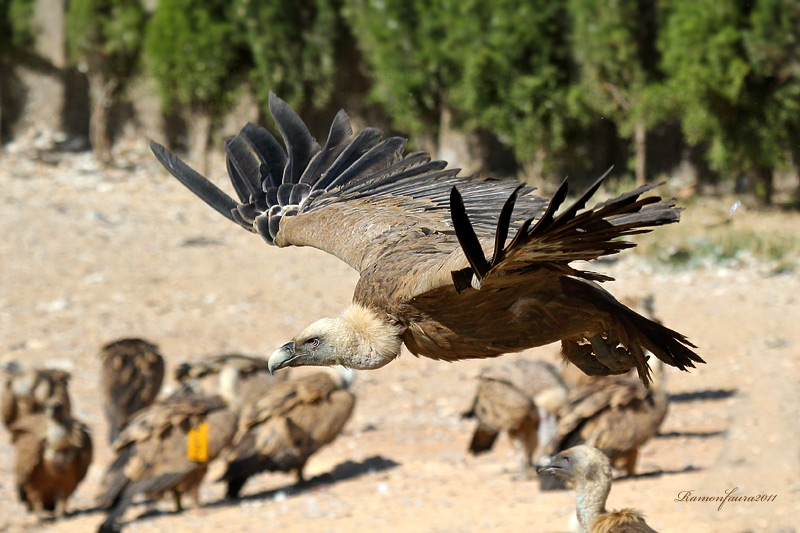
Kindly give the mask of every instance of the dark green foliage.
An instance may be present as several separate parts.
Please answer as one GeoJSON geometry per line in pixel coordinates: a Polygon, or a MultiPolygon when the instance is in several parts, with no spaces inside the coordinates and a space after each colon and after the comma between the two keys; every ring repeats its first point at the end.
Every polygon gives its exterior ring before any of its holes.
{"type": "Polygon", "coordinates": [[[23,49],[31,44],[33,40],[34,30],[32,23],[34,4],[34,0],[0,0],[0,55],[8,56],[23,49]]]}

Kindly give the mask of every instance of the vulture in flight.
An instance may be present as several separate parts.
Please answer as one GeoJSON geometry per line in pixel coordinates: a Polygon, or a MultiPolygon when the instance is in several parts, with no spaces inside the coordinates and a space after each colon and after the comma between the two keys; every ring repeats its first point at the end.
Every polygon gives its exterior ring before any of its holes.
{"type": "Polygon", "coordinates": [[[612,472],[610,462],[604,453],[596,448],[585,445],[579,445],[550,456],[545,456],[536,462],[536,471],[541,475],[552,475],[565,482],[570,482],[577,494],[577,516],[580,527],[580,533],[657,533],[647,525],[641,513],[629,508],[608,512],[605,507],[612,483],[612,472]]]}
{"type": "Polygon", "coordinates": [[[102,347],[100,357],[102,365],[101,378],[101,386],[104,398],[104,410],[109,422],[109,442],[113,442],[135,413],[153,403],[160,390],[164,375],[164,360],[158,349],[154,344],[138,338],[124,338],[112,342],[102,347]]]}
{"type": "Polygon", "coordinates": [[[153,153],[171,174],[226,218],[278,246],[311,246],[335,255],[360,273],[351,305],[339,316],[315,321],[269,357],[270,369],[306,365],[341,365],[355,369],[378,369],[398,357],[403,343],[413,354],[448,361],[496,356],[561,340],[563,356],[590,375],[621,374],[635,367],[644,382],[650,381],[645,349],[668,364],[684,370],[702,361],[684,335],[650,321],[623,305],[598,284],[610,277],[570,266],[573,261],[594,259],[635,246],[621,237],[648,232],[652,227],[678,221],[680,211],[672,201],[646,195],[654,186],[644,186],[588,209],[584,206],[603,183],[602,176],[569,206],[559,211],[569,194],[566,180],[550,200],[532,194],[533,189],[514,181],[465,177],[423,152],[403,153],[407,140],[397,137],[382,138],[381,130],[367,127],[355,135],[344,110],[336,114],[324,145],[320,145],[290,106],[271,93],[268,107],[285,143],[283,148],[267,130],[250,123],[226,142],[227,168],[238,202],[157,143],[151,142],[153,153]]]}
{"type": "Polygon", "coordinates": [[[0,400],[0,408],[4,425],[9,428],[19,419],[28,414],[43,413],[48,402],[57,401],[61,406],[62,413],[66,416],[70,415],[71,405],[68,389],[70,375],[67,371],[58,369],[33,367],[14,361],[6,361],[2,366],[7,379],[0,400]]]}

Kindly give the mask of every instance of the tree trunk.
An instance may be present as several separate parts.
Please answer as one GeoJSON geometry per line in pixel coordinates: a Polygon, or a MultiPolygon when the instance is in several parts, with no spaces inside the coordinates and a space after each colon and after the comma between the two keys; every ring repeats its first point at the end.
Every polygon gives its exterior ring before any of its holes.
{"type": "Polygon", "coordinates": [[[89,135],[92,148],[96,158],[104,165],[110,165],[113,161],[111,150],[112,145],[109,128],[109,115],[117,85],[116,81],[106,80],[102,75],[90,73],[88,77],[91,99],[91,113],[89,125],[89,135]]]}
{"type": "Polygon", "coordinates": [[[537,186],[543,189],[552,184],[546,183],[544,175],[544,165],[547,160],[548,152],[544,146],[539,146],[536,150],[533,159],[522,164],[522,170],[524,175],[519,177],[520,181],[532,185],[537,186]]]}
{"type": "Polygon", "coordinates": [[[767,205],[771,205],[774,189],[773,179],[774,173],[772,167],[762,166],[758,166],[749,172],[749,179],[751,188],[757,198],[767,205]]]}
{"type": "Polygon", "coordinates": [[[635,159],[635,182],[637,187],[645,185],[647,179],[646,166],[646,128],[644,122],[640,121],[636,123],[634,133],[635,159]]]}
{"type": "Polygon", "coordinates": [[[456,129],[453,125],[453,115],[450,109],[443,107],[440,116],[439,140],[438,145],[438,158],[446,161],[453,166],[462,168],[464,174],[472,174],[484,170],[484,159],[480,144],[473,133],[465,133],[456,129]]]}
{"type": "Polygon", "coordinates": [[[189,159],[196,170],[202,174],[206,174],[208,165],[207,152],[207,148],[209,144],[212,124],[212,117],[206,110],[194,108],[192,114],[189,118],[190,131],[189,148],[189,159]]]}

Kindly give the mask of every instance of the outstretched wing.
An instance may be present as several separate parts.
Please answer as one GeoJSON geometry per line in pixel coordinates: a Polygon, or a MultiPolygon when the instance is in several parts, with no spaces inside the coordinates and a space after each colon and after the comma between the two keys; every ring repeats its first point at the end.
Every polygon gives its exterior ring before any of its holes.
{"type": "Polygon", "coordinates": [[[428,154],[420,152],[403,155],[406,140],[399,137],[382,138],[380,130],[369,127],[354,135],[346,114],[342,110],[335,116],[325,145],[319,146],[294,111],[278,97],[270,94],[270,111],[282,135],[285,148],[265,129],[250,123],[226,142],[227,168],[238,202],[157,143],[151,141],[151,148],[161,163],[180,181],[225,217],[262,236],[269,244],[311,246],[329,252],[361,271],[386,251],[424,246],[417,238],[413,243],[407,238],[412,229],[436,243],[436,250],[445,255],[459,248],[449,211],[450,190],[456,185],[464,195],[464,203],[475,231],[481,236],[490,236],[497,224],[497,213],[513,190],[521,188],[511,225],[517,228],[525,219],[539,215],[544,211],[546,199],[531,195],[532,190],[512,180],[492,181],[458,176],[458,169],[446,169],[445,161],[432,161],[428,154]]]}

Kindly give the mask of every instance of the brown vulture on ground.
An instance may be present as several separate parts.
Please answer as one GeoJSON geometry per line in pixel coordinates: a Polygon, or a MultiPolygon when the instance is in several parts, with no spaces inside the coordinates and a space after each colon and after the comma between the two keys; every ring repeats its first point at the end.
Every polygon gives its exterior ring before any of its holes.
{"type": "Polygon", "coordinates": [[[85,476],[92,459],[92,442],[86,425],[70,417],[65,406],[59,399],[53,398],[47,402],[44,413],[24,415],[11,425],[12,440],[16,451],[16,475],[18,492],[21,500],[27,504],[29,510],[44,518],[47,511],[58,517],[66,515],[67,500],[85,476]]]}
{"type": "Polygon", "coordinates": [[[325,318],[313,323],[270,356],[270,367],[338,364],[359,370],[383,367],[399,355],[402,343],[414,354],[447,361],[491,357],[561,340],[563,355],[587,373],[598,375],[621,374],[635,367],[644,383],[650,380],[644,350],[649,350],[666,363],[684,370],[702,361],[685,336],[651,321],[621,304],[598,284],[610,277],[574,268],[570,263],[614,254],[635,245],[621,237],[648,232],[652,227],[678,221],[680,213],[672,201],[646,195],[654,186],[644,186],[586,210],[585,205],[602,184],[602,177],[573,203],[557,213],[569,194],[565,180],[551,200],[531,194],[533,189],[514,181],[458,176],[459,169],[445,169],[447,163],[420,152],[403,155],[406,140],[395,136],[382,140],[380,129],[366,128],[354,135],[344,110],[335,116],[325,145],[318,145],[296,113],[282,100],[270,94],[270,111],[284,139],[285,150],[267,130],[250,123],[226,142],[227,169],[239,200],[235,201],[156,142],[150,143],[156,157],[175,177],[225,217],[278,246],[312,246],[337,256],[361,273],[351,305],[337,318],[325,318]]]}
{"type": "Polygon", "coordinates": [[[6,379],[0,403],[2,414],[3,423],[8,427],[25,415],[44,412],[46,404],[50,401],[57,401],[61,406],[61,411],[64,416],[69,416],[71,411],[71,404],[68,392],[69,372],[58,369],[53,369],[29,367],[15,361],[8,361],[2,364],[6,379]]]}
{"type": "Polygon", "coordinates": [[[227,468],[221,479],[228,482],[227,497],[237,498],[244,484],[251,475],[266,471],[296,472],[299,484],[304,481],[303,470],[310,456],[337,437],[352,414],[356,397],[347,389],[354,378],[354,371],[339,367],[333,372],[318,372],[272,385],[255,403],[245,406],[240,417],[239,432],[230,452],[225,457],[227,468]]]}
{"type": "Polygon", "coordinates": [[[164,375],[164,361],[157,346],[141,339],[134,338],[118,339],[106,345],[101,349],[100,356],[102,362],[101,381],[105,411],[110,427],[109,442],[113,442],[135,413],[153,403],[160,390],[164,375]]]}
{"type": "Polygon", "coordinates": [[[543,457],[536,464],[536,470],[541,475],[553,475],[566,482],[570,482],[577,494],[577,516],[580,527],[580,533],[657,533],[647,525],[641,513],[632,509],[624,509],[617,511],[608,512],[605,507],[612,483],[612,474],[610,462],[604,453],[597,449],[586,445],[580,445],[560,452],[556,455],[543,457]]]}

